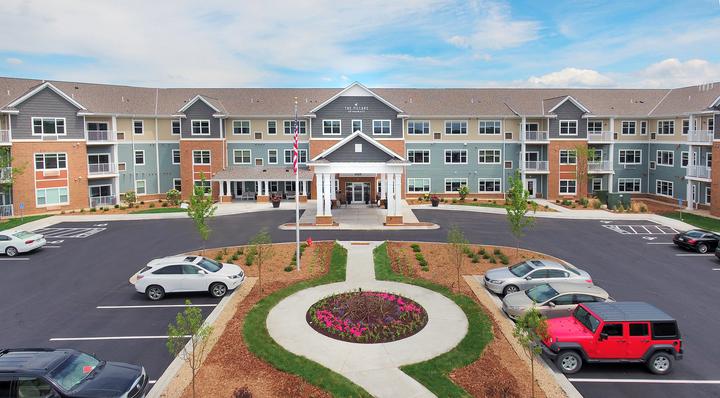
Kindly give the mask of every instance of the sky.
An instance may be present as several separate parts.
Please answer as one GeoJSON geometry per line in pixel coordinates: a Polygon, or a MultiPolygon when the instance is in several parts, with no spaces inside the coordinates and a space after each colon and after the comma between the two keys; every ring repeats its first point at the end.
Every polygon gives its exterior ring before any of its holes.
{"type": "Polygon", "coordinates": [[[720,81],[720,50],[716,47],[720,31],[720,0],[619,0],[526,0],[520,1],[498,0],[294,0],[189,1],[139,0],[113,1],[102,0],[3,0],[0,29],[0,76],[163,87],[344,87],[356,80],[370,87],[620,87],[671,88],[720,81]]]}

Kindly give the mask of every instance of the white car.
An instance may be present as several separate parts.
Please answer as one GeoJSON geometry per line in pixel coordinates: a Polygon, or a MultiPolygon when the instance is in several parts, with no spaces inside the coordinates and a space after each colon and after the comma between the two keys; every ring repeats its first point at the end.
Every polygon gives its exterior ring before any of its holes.
{"type": "Polygon", "coordinates": [[[40,248],[46,244],[46,240],[43,235],[22,230],[10,230],[0,232],[0,251],[11,257],[18,255],[16,254],[25,253],[40,248]]]}
{"type": "Polygon", "coordinates": [[[188,255],[167,257],[153,260],[131,278],[129,282],[133,283],[137,292],[145,294],[147,298],[154,301],[162,299],[166,293],[185,292],[200,292],[205,291],[218,298],[223,297],[228,291],[236,288],[241,285],[245,278],[243,270],[237,265],[218,262],[201,256],[188,255]]]}

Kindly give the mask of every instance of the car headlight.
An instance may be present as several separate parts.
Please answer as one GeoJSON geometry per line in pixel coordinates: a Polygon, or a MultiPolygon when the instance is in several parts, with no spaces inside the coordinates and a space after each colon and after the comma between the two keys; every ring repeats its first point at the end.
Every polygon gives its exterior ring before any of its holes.
{"type": "Polygon", "coordinates": [[[500,280],[490,280],[490,283],[495,284],[501,284],[504,283],[500,280]]]}
{"type": "Polygon", "coordinates": [[[508,308],[512,310],[519,311],[523,309],[523,307],[521,306],[509,306],[508,308]]]}
{"type": "Polygon", "coordinates": [[[231,275],[227,277],[230,279],[236,279],[240,277],[240,275],[231,275]]]}

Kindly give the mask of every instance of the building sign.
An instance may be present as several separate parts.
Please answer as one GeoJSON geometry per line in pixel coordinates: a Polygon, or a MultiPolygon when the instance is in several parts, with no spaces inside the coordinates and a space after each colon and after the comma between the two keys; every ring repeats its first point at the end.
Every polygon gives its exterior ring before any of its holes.
{"type": "Polygon", "coordinates": [[[367,111],[368,110],[368,106],[360,106],[356,103],[351,106],[344,106],[345,110],[349,113],[363,113],[367,111]]]}

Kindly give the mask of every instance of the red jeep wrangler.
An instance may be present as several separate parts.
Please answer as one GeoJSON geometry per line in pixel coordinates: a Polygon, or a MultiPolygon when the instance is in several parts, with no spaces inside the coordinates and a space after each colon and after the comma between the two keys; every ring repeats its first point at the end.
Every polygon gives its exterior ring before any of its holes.
{"type": "Polygon", "coordinates": [[[682,342],[676,320],[652,305],[641,302],[591,302],[578,305],[572,316],[548,320],[548,338],[541,343],[543,354],[554,360],[559,369],[564,373],[571,374],[578,372],[584,362],[592,363],[605,362],[632,362],[645,363],[652,373],[665,375],[671,371],[674,360],[683,358],[682,342]]]}

